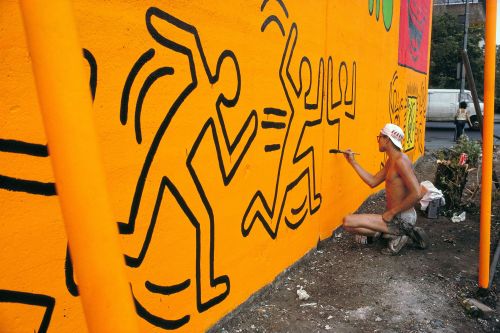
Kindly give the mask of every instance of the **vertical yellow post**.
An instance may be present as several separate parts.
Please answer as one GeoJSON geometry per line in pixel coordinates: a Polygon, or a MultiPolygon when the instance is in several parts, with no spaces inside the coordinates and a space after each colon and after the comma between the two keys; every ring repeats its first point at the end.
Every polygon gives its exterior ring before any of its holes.
{"type": "Polygon", "coordinates": [[[492,170],[493,162],[494,107],[495,71],[496,41],[496,16],[497,0],[487,0],[486,5],[485,57],[484,76],[484,96],[483,141],[482,175],[481,184],[480,234],[479,261],[479,288],[487,289],[489,284],[490,243],[491,213],[492,170]]]}
{"type": "Polygon", "coordinates": [[[84,70],[82,50],[78,42],[71,4],[66,0],[20,0],[29,49],[31,56],[40,105],[44,124],[62,212],[88,328],[90,332],[138,332],[137,319],[132,298],[125,272],[124,261],[119,244],[117,227],[112,216],[105,186],[104,172],[100,161],[95,130],[93,125],[91,97],[84,70]]]}

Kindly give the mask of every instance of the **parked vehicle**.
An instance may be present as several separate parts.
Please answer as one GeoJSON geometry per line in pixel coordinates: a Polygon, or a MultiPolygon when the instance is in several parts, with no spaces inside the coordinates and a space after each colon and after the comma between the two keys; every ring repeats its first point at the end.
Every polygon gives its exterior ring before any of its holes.
{"type": "MultiPolygon", "coordinates": [[[[469,112],[471,121],[474,129],[479,129],[479,124],[471,93],[469,90],[464,90],[463,97],[462,99],[459,98],[460,93],[460,89],[428,89],[428,95],[427,112],[426,117],[427,121],[450,122],[454,122],[454,117],[459,105],[459,101],[464,100],[468,105],[467,109],[469,112]]],[[[483,114],[484,105],[482,101],[480,101],[481,114],[483,114]]]]}

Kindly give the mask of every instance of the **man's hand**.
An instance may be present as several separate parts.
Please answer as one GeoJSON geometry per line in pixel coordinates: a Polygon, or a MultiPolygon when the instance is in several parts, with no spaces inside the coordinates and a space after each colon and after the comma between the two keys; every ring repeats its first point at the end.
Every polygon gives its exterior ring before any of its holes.
{"type": "Polygon", "coordinates": [[[343,154],[347,161],[351,164],[355,161],[354,156],[354,154],[351,149],[347,149],[343,154]]]}
{"type": "Polygon", "coordinates": [[[394,214],[389,211],[385,211],[382,215],[382,220],[387,223],[391,222],[393,219],[394,218],[394,214]]]}

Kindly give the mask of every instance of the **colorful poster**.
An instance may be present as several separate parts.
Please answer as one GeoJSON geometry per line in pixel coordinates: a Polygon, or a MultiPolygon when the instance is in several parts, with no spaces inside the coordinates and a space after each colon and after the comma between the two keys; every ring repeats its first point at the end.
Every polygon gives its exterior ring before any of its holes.
{"type": "Polygon", "coordinates": [[[402,0],[400,10],[400,21],[398,63],[402,66],[407,67],[421,73],[427,73],[428,67],[428,51],[430,10],[431,0],[402,0]]]}

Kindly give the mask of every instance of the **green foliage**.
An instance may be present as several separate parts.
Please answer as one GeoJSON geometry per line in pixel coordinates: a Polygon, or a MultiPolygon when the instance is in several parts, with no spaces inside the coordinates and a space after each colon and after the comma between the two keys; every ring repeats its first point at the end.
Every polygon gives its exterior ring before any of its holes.
{"type": "Polygon", "coordinates": [[[457,144],[451,148],[447,149],[443,149],[436,152],[436,157],[440,160],[448,161],[450,165],[454,166],[459,164],[460,156],[463,153],[467,154],[468,158],[467,163],[469,168],[477,167],[479,158],[482,151],[482,148],[479,142],[470,140],[466,135],[462,135],[457,144]]]}
{"type": "MultiPolygon", "coordinates": [[[[463,24],[459,23],[457,18],[446,13],[442,15],[433,17],[431,49],[430,65],[429,88],[460,88],[460,81],[457,77],[457,63],[461,63],[462,60],[461,51],[463,47],[464,29],[463,24]]],[[[480,47],[480,42],[484,40],[484,24],[469,25],[468,36],[467,51],[477,91],[480,98],[483,96],[484,58],[484,46],[480,47]]],[[[466,89],[470,89],[468,81],[466,83],[466,89]]]]}
{"type": "Polygon", "coordinates": [[[461,200],[463,191],[467,182],[467,177],[471,168],[477,167],[480,155],[482,150],[480,144],[476,141],[469,140],[467,136],[463,135],[455,146],[449,149],[443,149],[436,152],[435,154],[439,161],[434,183],[436,187],[442,191],[446,201],[446,206],[443,212],[445,215],[449,215],[458,210],[463,209],[461,200]],[[469,156],[466,164],[460,166],[460,156],[463,152],[469,156]]]}

